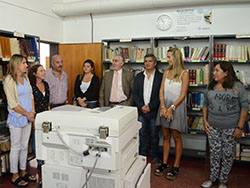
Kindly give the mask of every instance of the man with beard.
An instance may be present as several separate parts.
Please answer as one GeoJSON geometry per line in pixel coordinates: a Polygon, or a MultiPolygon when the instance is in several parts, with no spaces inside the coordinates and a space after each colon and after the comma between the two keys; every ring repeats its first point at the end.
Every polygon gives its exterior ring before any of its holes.
{"type": "Polygon", "coordinates": [[[48,70],[46,70],[45,81],[48,82],[50,90],[50,104],[51,108],[52,108],[66,104],[67,100],[68,82],[68,77],[66,73],[62,70],[63,66],[63,60],[61,56],[59,55],[54,55],[52,58],[51,64],[51,68],[48,70]]]}

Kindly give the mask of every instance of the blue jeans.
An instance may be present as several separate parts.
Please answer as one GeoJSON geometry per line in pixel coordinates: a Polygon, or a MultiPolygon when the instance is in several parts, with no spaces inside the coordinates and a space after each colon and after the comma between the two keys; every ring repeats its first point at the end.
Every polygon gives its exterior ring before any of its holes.
{"type": "Polygon", "coordinates": [[[142,126],[139,132],[140,133],[139,142],[140,142],[139,149],[139,154],[145,156],[147,156],[147,151],[148,135],[150,135],[150,141],[151,145],[152,157],[158,157],[159,149],[159,141],[158,130],[159,130],[158,126],[155,125],[155,119],[147,119],[142,116],[139,116],[138,119],[142,124],[142,126]]]}

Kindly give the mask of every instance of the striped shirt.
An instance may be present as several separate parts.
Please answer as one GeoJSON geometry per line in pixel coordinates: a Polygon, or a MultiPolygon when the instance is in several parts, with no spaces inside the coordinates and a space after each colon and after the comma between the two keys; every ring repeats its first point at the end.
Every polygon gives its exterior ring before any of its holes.
{"type": "Polygon", "coordinates": [[[60,79],[53,73],[52,68],[51,68],[47,70],[46,71],[45,81],[49,84],[50,94],[50,104],[61,104],[66,102],[67,100],[68,82],[68,77],[66,73],[62,71],[62,73],[60,79]]]}

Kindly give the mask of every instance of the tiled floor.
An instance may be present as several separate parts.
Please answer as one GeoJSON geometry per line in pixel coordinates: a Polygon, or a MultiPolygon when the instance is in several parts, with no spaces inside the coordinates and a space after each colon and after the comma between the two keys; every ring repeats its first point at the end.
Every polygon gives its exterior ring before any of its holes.
{"type": "MultiPolygon", "coordinates": [[[[157,177],[153,175],[153,173],[156,167],[153,163],[152,165],[151,182],[151,188],[200,188],[200,184],[207,179],[209,172],[209,166],[207,162],[203,159],[191,158],[183,157],[181,164],[180,173],[177,179],[173,181],[167,180],[163,177],[157,177]]],[[[250,163],[234,163],[233,169],[232,169],[229,181],[228,187],[233,188],[250,188],[250,163]]],[[[4,177],[4,181],[0,188],[12,188],[16,187],[10,183],[10,175],[5,174],[4,177]]],[[[39,174],[35,167],[35,162],[32,160],[29,169],[29,171],[34,174],[35,172],[39,174]]],[[[28,187],[31,188],[36,188],[38,184],[34,183],[30,183],[28,187]]],[[[149,159],[149,163],[153,160],[149,159]]],[[[171,157],[171,162],[173,160],[171,157]]]]}

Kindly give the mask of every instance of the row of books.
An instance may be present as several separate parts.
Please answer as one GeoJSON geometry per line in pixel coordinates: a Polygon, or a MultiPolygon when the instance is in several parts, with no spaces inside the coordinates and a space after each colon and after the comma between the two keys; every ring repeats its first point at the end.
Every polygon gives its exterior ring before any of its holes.
{"type": "MultiPolygon", "coordinates": [[[[115,49],[107,48],[109,47],[104,47],[104,59],[107,60],[111,60],[115,57],[114,56],[118,54],[122,55],[125,59],[130,61],[143,60],[145,55],[151,53],[152,53],[152,52],[151,48],[141,48],[134,46],[130,46],[128,47],[116,47],[115,49]]],[[[179,48],[182,52],[183,60],[193,61],[194,60],[206,60],[208,57],[209,53],[209,49],[207,46],[195,48],[192,48],[188,46],[183,46],[185,47],[179,48]]],[[[153,49],[153,54],[157,57],[157,59],[166,61],[167,53],[167,51],[172,47],[158,47],[153,49]]]]}
{"type": "Polygon", "coordinates": [[[189,132],[193,132],[204,133],[205,129],[204,130],[203,118],[200,116],[189,116],[188,119],[188,123],[187,121],[189,132]]]}
{"type": "MultiPolygon", "coordinates": [[[[224,44],[214,44],[213,51],[213,60],[240,61],[245,61],[250,60],[250,46],[235,46],[229,45],[222,43],[224,44]]],[[[125,57],[126,60],[134,61],[139,60],[143,60],[144,56],[149,53],[152,53],[152,49],[150,48],[141,48],[134,46],[131,46],[127,47],[117,47],[113,49],[106,47],[104,49],[104,59],[107,60],[112,60],[115,55],[119,54],[125,57]]],[[[208,46],[200,47],[195,47],[186,46],[179,48],[182,52],[183,60],[188,61],[195,61],[208,60],[209,56],[209,48],[208,46]]],[[[167,57],[167,51],[172,47],[165,46],[163,47],[157,47],[153,49],[153,53],[158,59],[162,61],[166,61],[167,57]]]]}
{"type": "Polygon", "coordinates": [[[121,47],[117,47],[114,49],[113,49],[106,47],[104,49],[104,59],[107,60],[111,60],[113,59],[115,55],[122,55],[125,59],[126,60],[134,61],[139,60],[144,60],[144,56],[147,54],[151,54],[152,52],[151,48],[139,48],[135,46],[130,46],[125,48],[121,47]]]}
{"type": "Polygon", "coordinates": [[[244,128],[242,135],[242,137],[249,136],[250,136],[250,120],[248,121],[246,121],[243,128],[244,128]]]}
{"type": "Polygon", "coordinates": [[[235,155],[235,159],[238,160],[246,161],[250,161],[250,145],[242,145],[239,143],[237,143],[236,146],[235,155]]]}
{"type": "Polygon", "coordinates": [[[213,56],[213,60],[224,60],[229,61],[227,60],[234,61],[246,61],[250,59],[250,46],[246,46],[240,45],[242,46],[236,46],[228,45],[224,43],[222,44],[214,44],[214,50],[213,48],[214,53],[213,56]]]}
{"type": "MultiPolygon", "coordinates": [[[[209,54],[209,50],[208,46],[193,48],[189,46],[185,46],[181,48],[178,48],[181,50],[182,54],[183,60],[191,60],[189,61],[198,60],[207,60],[209,54]]],[[[167,51],[172,47],[156,47],[158,48],[154,48],[154,55],[158,58],[156,59],[162,60],[166,60],[167,56],[167,51]]]]}
{"type": "Polygon", "coordinates": [[[204,95],[205,96],[203,92],[188,92],[187,97],[187,107],[194,110],[201,110],[203,106],[204,99],[204,95]]]}
{"type": "Polygon", "coordinates": [[[0,37],[0,58],[4,58],[9,59],[12,55],[16,54],[20,54],[25,56],[26,57],[31,60],[38,60],[39,55],[38,53],[36,40],[35,38],[23,39],[12,38],[4,37],[0,37]]]}
{"type": "Polygon", "coordinates": [[[188,70],[189,74],[189,85],[196,84],[208,84],[209,82],[209,68],[207,63],[202,69],[190,69],[188,70]]]}
{"type": "Polygon", "coordinates": [[[244,85],[248,85],[246,84],[250,83],[250,79],[248,75],[248,72],[240,70],[241,71],[237,70],[236,70],[235,74],[236,72],[236,76],[244,85]]]}

